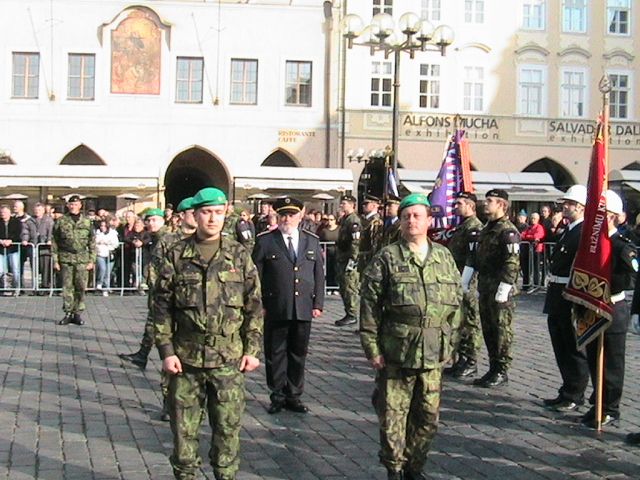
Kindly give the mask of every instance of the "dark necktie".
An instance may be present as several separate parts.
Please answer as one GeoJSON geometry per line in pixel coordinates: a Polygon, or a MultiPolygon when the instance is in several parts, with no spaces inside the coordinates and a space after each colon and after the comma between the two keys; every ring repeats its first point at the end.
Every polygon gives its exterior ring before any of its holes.
{"type": "Polygon", "coordinates": [[[292,236],[288,236],[288,251],[291,259],[294,263],[298,260],[297,259],[295,251],[292,240],[292,236]]]}

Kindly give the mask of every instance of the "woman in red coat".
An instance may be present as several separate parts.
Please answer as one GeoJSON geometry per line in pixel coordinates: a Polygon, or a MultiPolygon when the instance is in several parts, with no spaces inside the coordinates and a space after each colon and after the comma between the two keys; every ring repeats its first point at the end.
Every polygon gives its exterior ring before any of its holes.
{"type": "Polygon", "coordinates": [[[526,287],[529,281],[529,252],[533,252],[533,286],[541,286],[540,280],[545,280],[540,278],[541,264],[543,260],[545,235],[546,235],[545,229],[540,222],[540,215],[537,213],[532,213],[530,219],[530,225],[525,231],[521,233],[521,241],[528,242],[531,246],[524,246],[523,250],[527,252],[524,256],[525,261],[522,265],[523,275],[523,282],[526,287]]]}

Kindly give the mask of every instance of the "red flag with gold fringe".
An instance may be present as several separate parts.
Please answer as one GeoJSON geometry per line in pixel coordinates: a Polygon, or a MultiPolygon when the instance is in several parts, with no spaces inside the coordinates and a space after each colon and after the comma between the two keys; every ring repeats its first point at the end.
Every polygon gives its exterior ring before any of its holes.
{"type": "Polygon", "coordinates": [[[583,348],[607,328],[612,319],[613,309],[610,296],[611,274],[611,243],[608,234],[605,193],[608,187],[606,145],[608,136],[601,119],[599,119],[593,147],[587,189],[587,199],[583,226],[578,250],[570,276],[569,282],[563,294],[566,299],[578,305],[574,309],[574,317],[578,348],[583,348]]]}

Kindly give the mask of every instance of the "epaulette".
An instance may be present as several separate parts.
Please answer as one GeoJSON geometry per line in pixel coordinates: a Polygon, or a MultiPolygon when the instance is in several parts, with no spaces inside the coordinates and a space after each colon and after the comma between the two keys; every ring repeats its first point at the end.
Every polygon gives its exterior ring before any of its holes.
{"type": "Polygon", "coordinates": [[[319,239],[319,236],[316,234],[308,230],[303,228],[302,230],[301,228],[301,232],[303,232],[310,235],[311,236],[319,239]]]}
{"type": "Polygon", "coordinates": [[[629,238],[622,234],[619,234],[619,238],[626,242],[627,243],[631,244],[633,243],[629,238]]]}

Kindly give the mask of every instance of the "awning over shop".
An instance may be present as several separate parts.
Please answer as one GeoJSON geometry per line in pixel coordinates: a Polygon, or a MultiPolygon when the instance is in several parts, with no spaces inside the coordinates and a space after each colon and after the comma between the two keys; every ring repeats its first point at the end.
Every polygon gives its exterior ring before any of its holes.
{"type": "MultiPolygon", "coordinates": [[[[501,188],[508,192],[510,200],[519,201],[556,201],[562,196],[563,192],[555,187],[551,175],[543,172],[523,172],[515,173],[493,172],[481,172],[473,171],[472,177],[476,194],[481,196],[493,188],[501,188]]],[[[411,192],[430,192],[433,188],[438,171],[424,171],[400,169],[398,172],[401,183],[411,192]]]]}
{"type": "Polygon", "coordinates": [[[609,174],[609,179],[610,187],[617,191],[616,186],[624,185],[629,187],[636,191],[640,192],[640,170],[612,170],[609,174]]]}
{"type": "Polygon", "coordinates": [[[311,168],[281,167],[253,167],[255,168],[239,169],[234,172],[234,183],[236,190],[242,189],[249,190],[271,190],[275,189],[297,191],[302,190],[325,191],[339,191],[354,190],[353,172],[349,169],[311,168]]]}
{"type": "Polygon", "coordinates": [[[159,181],[158,176],[149,176],[149,169],[141,170],[134,168],[128,168],[126,176],[113,176],[113,170],[106,166],[90,166],[58,165],[51,167],[45,167],[34,170],[28,170],[18,165],[2,165],[0,169],[0,188],[15,187],[40,187],[44,186],[52,188],[79,188],[83,189],[94,188],[102,188],[117,189],[121,188],[132,189],[144,189],[151,188],[156,189],[159,181]]]}

